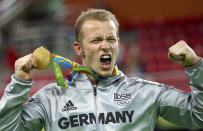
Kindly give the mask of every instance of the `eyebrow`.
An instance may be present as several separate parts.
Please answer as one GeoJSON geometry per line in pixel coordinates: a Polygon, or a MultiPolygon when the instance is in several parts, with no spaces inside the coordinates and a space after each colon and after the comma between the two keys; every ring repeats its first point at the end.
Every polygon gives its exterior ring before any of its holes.
{"type": "MultiPolygon", "coordinates": [[[[102,36],[97,36],[90,38],[93,39],[102,39],[100,38],[104,39],[105,38],[102,36]]],[[[110,35],[106,37],[105,36],[106,39],[111,38],[116,38],[116,36],[110,35]]]]}

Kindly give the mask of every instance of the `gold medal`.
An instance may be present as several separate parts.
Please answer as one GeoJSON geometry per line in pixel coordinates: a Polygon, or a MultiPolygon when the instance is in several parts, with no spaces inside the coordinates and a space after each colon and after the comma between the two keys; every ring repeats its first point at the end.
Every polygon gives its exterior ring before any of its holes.
{"type": "Polygon", "coordinates": [[[50,53],[47,49],[42,46],[34,50],[33,54],[36,60],[36,69],[42,70],[48,68],[50,64],[50,58],[51,60],[50,53]]]}

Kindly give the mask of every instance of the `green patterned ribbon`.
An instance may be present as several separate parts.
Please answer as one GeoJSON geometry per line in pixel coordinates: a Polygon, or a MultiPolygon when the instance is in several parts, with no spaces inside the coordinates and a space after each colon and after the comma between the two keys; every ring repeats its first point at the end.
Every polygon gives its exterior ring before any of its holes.
{"type": "MultiPolygon", "coordinates": [[[[105,79],[105,78],[100,76],[93,70],[89,68],[72,61],[68,59],[55,54],[51,54],[51,62],[54,69],[55,76],[56,76],[57,85],[61,86],[68,87],[74,76],[77,72],[85,73],[86,74],[91,75],[97,79],[105,79]],[[64,66],[67,67],[72,70],[71,73],[64,78],[60,68],[59,64],[64,66]]],[[[112,74],[114,75],[118,74],[118,70],[117,66],[115,66],[113,71],[112,74]]]]}

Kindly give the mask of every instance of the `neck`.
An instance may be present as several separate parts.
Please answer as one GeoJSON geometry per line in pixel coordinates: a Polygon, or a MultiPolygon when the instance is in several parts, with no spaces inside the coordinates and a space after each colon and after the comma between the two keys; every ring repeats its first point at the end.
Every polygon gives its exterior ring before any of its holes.
{"type": "Polygon", "coordinates": [[[97,85],[99,81],[99,79],[97,79],[91,75],[87,75],[93,85],[97,85]]]}
{"type": "MultiPolygon", "coordinates": [[[[87,75],[93,85],[97,85],[99,81],[99,79],[97,79],[91,75],[87,75]]],[[[89,67],[85,62],[83,59],[82,64],[84,66],[89,67]]]]}

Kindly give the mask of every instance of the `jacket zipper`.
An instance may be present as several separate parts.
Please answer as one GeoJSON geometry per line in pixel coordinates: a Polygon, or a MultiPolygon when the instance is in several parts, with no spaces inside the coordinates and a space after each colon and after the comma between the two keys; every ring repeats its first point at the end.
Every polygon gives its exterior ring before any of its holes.
{"type": "Polygon", "coordinates": [[[96,103],[97,95],[97,85],[93,85],[93,89],[94,99],[95,110],[96,124],[96,131],[98,129],[98,125],[97,112],[97,101],[96,103]]]}

